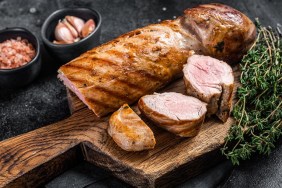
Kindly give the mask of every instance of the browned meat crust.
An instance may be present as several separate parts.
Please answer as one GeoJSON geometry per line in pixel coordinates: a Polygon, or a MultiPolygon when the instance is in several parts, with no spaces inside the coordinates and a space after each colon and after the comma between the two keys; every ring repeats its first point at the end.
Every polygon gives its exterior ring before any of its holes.
{"type": "Polygon", "coordinates": [[[199,54],[205,54],[232,62],[236,61],[241,58],[255,38],[255,25],[243,14],[227,6],[218,4],[209,4],[186,10],[185,15],[174,20],[169,20],[154,24],[132,31],[87,52],[67,64],[64,65],[59,69],[60,77],[69,88],[73,90],[94,113],[98,116],[102,116],[114,111],[125,103],[131,104],[139,99],[140,97],[153,92],[162,87],[181,74],[183,66],[190,55],[192,50],[199,54]]]}

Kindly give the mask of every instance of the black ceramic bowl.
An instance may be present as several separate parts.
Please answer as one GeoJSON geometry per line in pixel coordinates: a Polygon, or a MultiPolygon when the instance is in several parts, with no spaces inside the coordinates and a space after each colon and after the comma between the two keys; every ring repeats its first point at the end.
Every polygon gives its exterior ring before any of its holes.
{"type": "Polygon", "coordinates": [[[42,37],[45,47],[50,54],[51,55],[61,61],[59,63],[65,63],[77,57],[84,52],[91,49],[96,46],[99,45],[100,41],[101,25],[102,19],[100,13],[94,10],[86,8],[77,8],[73,9],[68,8],[62,9],[56,11],[49,16],[45,21],[42,27],[41,32],[42,37]],[[63,19],[67,15],[79,17],[85,21],[92,18],[95,22],[96,26],[95,30],[86,37],[77,42],[70,44],[54,44],[53,42],[54,38],[54,34],[55,28],[58,23],[58,21],[63,19]]]}
{"type": "Polygon", "coordinates": [[[38,38],[29,31],[23,28],[15,27],[13,28],[7,28],[3,30],[0,31],[0,43],[5,41],[9,39],[16,39],[17,37],[21,37],[22,39],[26,39],[32,44],[36,51],[36,54],[34,58],[28,63],[24,65],[17,68],[7,69],[0,69],[0,88],[10,88],[21,87],[26,85],[33,81],[40,71],[41,67],[41,61],[40,44],[38,38]]]}

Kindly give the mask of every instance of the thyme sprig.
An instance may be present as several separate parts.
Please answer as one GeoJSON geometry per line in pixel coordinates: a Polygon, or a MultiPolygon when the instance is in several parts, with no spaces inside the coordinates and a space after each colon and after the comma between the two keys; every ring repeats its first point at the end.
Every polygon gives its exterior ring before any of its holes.
{"type": "Polygon", "coordinates": [[[274,144],[282,134],[282,49],[282,39],[270,28],[262,27],[257,20],[258,35],[255,43],[244,57],[240,65],[241,74],[240,77],[240,81],[241,85],[238,87],[236,96],[238,100],[234,106],[232,114],[236,122],[231,127],[224,146],[221,150],[223,154],[235,164],[239,165],[239,161],[249,159],[253,153],[265,154],[269,154],[275,146],[274,144]]]}

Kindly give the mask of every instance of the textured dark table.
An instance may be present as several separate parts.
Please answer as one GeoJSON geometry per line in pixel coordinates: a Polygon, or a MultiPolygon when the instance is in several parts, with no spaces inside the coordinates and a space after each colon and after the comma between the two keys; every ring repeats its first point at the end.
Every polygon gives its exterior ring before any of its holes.
{"type": "MultiPolygon", "coordinates": [[[[102,43],[110,40],[127,31],[166,19],[171,19],[182,14],[184,9],[190,7],[200,4],[212,2],[207,0],[203,1],[175,0],[151,0],[142,1],[134,0],[85,0],[81,1],[59,0],[52,0],[48,1],[40,0],[0,0],[0,29],[7,27],[18,26],[28,28],[40,38],[40,30],[42,23],[47,16],[57,9],[67,7],[89,7],[98,10],[102,15],[103,19],[101,41],[102,43]]],[[[24,88],[18,89],[0,89],[0,141],[16,135],[30,131],[60,120],[70,115],[69,114],[65,87],[60,83],[56,77],[56,71],[60,64],[50,57],[43,49],[43,67],[39,77],[30,85],[24,88]]],[[[282,187],[282,140],[277,144],[277,148],[267,157],[255,156],[252,160],[244,162],[238,167],[233,168],[229,162],[223,162],[212,169],[195,178],[179,186],[182,187],[282,187]]],[[[47,187],[129,187],[126,184],[118,180],[105,171],[87,163],[82,162],[45,185],[47,187]]],[[[259,17],[263,24],[275,27],[277,23],[282,23],[282,0],[253,0],[230,1],[218,1],[232,6],[247,14],[251,18],[259,17]]]]}

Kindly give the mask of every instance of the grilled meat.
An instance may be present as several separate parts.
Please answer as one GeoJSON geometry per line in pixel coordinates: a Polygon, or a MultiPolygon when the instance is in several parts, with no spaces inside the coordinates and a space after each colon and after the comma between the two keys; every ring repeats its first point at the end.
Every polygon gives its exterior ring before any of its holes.
{"type": "Polygon", "coordinates": [[[188,61],[183,70],[184,74],[184,82],[186,86],[187,94],[196,97],[201,100],[207,103],[208,115],[215,114],[224,122],[226,122],[229,116],[231,108],[232,102],[232,96],[234,85],[234,77],[232,72],[232,68],[224,62],[208,56],[194,55],[190,57],[189,56],[188,61]]]}
{"type": "Polygon", "coordinates": [[[126,103],[122,107],[111,115],[109,122],[108,132],[109,134],[117,144],[119,146],[123,149],[127,151],[139,151],[149,149],[153,149],[156,143],[153,132],[152,131],[141,119],[126,103]]]}
{"type": "Polygon", "coordinates": [[[199,54],[204,54],[225,60],[231,63],[240,59],[254,41],[256,32],[254,24],[245,15],[234,9],[224,5],[218,4],[207,4],[186,10],[184,15],[174,20],[168,20],[157,24],[153,24],[130,32],[121,36],[114,40],[93,49],[83,54],[79,57],[64,65],[59,70],[59,77],[64,83],[69,88],[98,116],[102,116],[114,111],[125,103],[131,104],[146,94],[152,93],[167,84],[172,80],[182,74],[182,69],[188,58],[191,54],[192,50],[199,54]]]}
{"type": "Polygon", "coordinates": [[[141,98],[138,103],[138,107],[143,114],[162,128],[167,130],[182,137],[191,137],[196,135],[199,131],[202,123],[203,123],[207,109],[206,108],[206,103],[202,102],[196,98],[190,96],[186,96],[182,94],[173,92],[168,92],[160,94],[156,93],[151,95],[146,95],[141,98]]]}

